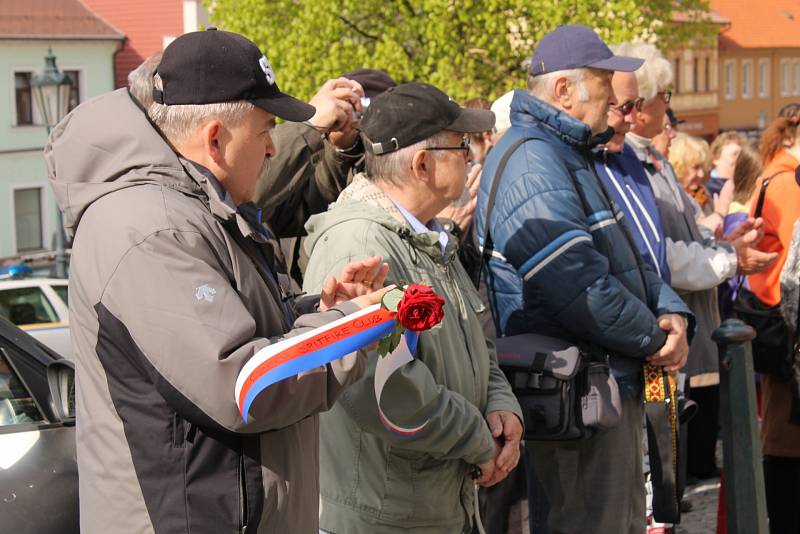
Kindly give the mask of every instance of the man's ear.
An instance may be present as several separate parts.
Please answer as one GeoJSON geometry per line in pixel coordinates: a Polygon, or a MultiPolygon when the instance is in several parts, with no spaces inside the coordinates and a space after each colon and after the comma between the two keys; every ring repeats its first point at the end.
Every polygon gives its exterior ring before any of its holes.
{"type": "Polygon", "coordinates": [[[432,170],[430,166],[433,155],[431,152],[423,149],[416,152],[412,158],[411,165],[412,172],[415,178],[423,182],[429,182],[431,178],[431,174],[432,170]]]}
{"type": "Polygon", "coordinates": [[[223,137],[223,130],[221,122],[217,119],[212,119],[201,128],[201,138],[204,150],[208,157],[218,165],[222,165],[224,161],[225,144],[223,137]]]}
{"type": "Polygon", "coordinates": [[[566,77],[558,77],[553,84],[553,98],[559,104],[561,108],[568,110],[572,108],[572,92],[570,86],[570,80],[566,77]]]}

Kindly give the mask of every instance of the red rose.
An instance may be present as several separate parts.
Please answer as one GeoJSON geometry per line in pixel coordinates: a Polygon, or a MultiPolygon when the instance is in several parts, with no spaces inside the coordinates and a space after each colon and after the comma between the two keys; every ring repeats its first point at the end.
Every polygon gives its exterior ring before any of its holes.
{"type": "Polygon", "coordinates": [[[436,293],[431,287],[418,284],[411,284],[405,289],[403,297],[397,308],[397,320],[406,330],[417,331],[429,330],[441,322],[444,316],[444,299],[436,293]]]}

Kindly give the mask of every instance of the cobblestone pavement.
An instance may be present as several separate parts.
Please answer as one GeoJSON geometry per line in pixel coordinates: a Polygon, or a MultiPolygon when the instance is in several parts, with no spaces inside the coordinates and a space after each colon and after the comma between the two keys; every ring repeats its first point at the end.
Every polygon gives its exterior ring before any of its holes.
{"type": "Polygon", "coordinates": [[[692,511],[682,515],[682,524],[676,527],[675,534],[716,534],[717,512],[719,489],[719,478],[704,480],[695,486],[687,487],[684,495],[693,505],[692,511]]]}

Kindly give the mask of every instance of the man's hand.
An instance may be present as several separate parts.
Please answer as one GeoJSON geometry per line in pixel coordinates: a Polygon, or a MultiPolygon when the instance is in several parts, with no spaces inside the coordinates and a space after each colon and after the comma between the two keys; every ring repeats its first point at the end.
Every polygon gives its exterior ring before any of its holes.
{"type": "Polygon", "coordinates": [[[505,475],[503,475],[498,478],[496,464],[496,460],[501,451],[501,447],[498,441],[495,438],[494,443],[494,452],[491,458],[485,462],[477,466],[480,470],[481,476],[477,478],[475,482],[480,486],[487,487],[494,485],[505,477],[505,475]]]}
{"type": "Polygon", "coordinates": [[[365,308],[380,302],[382,295],[391,288],[382,288],[389,271],[389,264],[383,263],[380,255],[349,263],[344,267],[338,280],[332,276],[325,281],[321,292],[319,310],[324,311],[346,301],[351,301],[360,307],[365,308]]]}
{"type": "Polygon", "coordinates": [[[464,205],[458,206],[452,204],[441,211],[436,217],[451,219],[463,232],[468,229],[473,220],[477,202],[477,196],[480,184],[479,178],[481,173],[482,168],[482,164],[477,164],[472,167],[468,174],[465,188],[468,193],[468,200],[464,205]]]}
{"type": "Polygon", "coordinates": [[[493,437],[498,440],[502,437],[503,446],[496,460],[496,467],[498,471],[502,472],[503,476],[507,476],[518,464],[520,456],[520,445],[523,429],[519,419],[515,414],[509,411],[495,411],[487,414],[486,419],[493,437]]]}
{"type": "Polygon", "coordinates": [[[651,364],[664,367],[667,372],[677,371],[685,365],[688,355],[689,349],[686,334],[686,321],[683,316],[676,314],[666,314],[659,317],[659,327],[667,332],[667,339],[665,343],[659,351],[646,359],[651,364]]]}
{"type": "MultiPolygon", "coordinates": [[[[316,108],[316,113],[308,122],[319,131],[325,133],[340,131],[347,131],[350,138],[347,146],[352,145],[356,135],[355,128],[352,124],[355,120],[354,113],[362,110],[360,98],[364,97],[364,91],[358,82],[344,78],[338,78],[326,81],[309,103],[316,108]]],[[[347,142],[348,140],[338,136],[337,142],[347,142]]]]}
{"type": "Polygon", "coordinates": [[[778,256],[777,252],[769,253],[760,251],[755,248],[763,237],[763,221],[761,218],[755,219],[750,218],[743,225],[732,232],[727,237],[732,243],[736,250],[738,264],[737,269],[738,274],[748,275],[762,271],[774,263],[778,256]]]}

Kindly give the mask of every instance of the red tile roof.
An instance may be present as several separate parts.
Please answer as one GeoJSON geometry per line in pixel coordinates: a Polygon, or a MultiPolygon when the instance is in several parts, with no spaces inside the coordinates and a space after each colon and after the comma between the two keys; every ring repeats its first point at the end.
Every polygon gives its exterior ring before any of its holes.
{"type": "Polygon", "coordinates": [[[123,39],[124,35],[108,23],[93,13],[80,0],[0,0],[0,38],[82,38],[123,39]]]}
{"type": "Polygon", "coordinates": [[[800,3],[796,0],[711,0],[710,4],[712,9],[731,21],[731,25],[721,30],[719,43],[721,48],[800,48],[800,3]]]}

